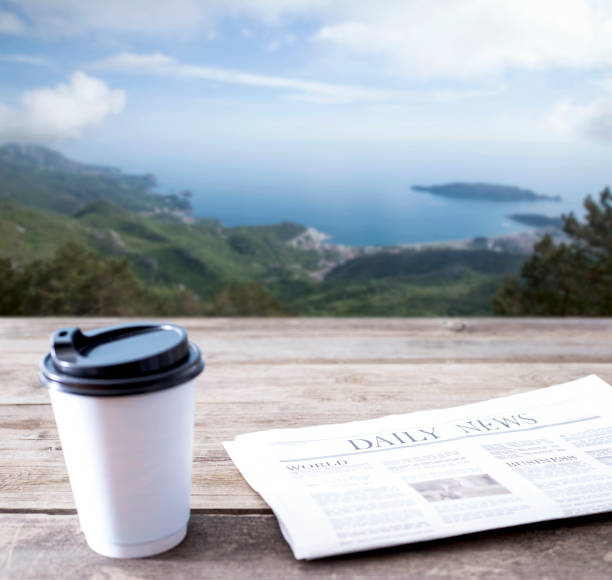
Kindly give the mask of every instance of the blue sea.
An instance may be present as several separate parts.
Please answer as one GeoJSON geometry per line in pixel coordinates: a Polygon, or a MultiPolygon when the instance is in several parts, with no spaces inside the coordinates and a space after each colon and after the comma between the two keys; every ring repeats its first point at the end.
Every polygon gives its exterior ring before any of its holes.
{"type": "Polygon", "coordinates": [[[105,163],[120,166],[125,173],[145,173],[154,171],[158,178],[159,193],[178,193],[187,188],[193,192],[192,204],[198,217],[219,219],[225,226],[260,225],[291,221],[313,227],[330,235],[332,242],[356,246],[391,245],[497,236],[525,230],[530,228],[506,217],[514,213],[536,213],[555,217],[571,211],[583,216],[582,202],[587,193],[597,194],[609,181],[608,152],[549,146],[517,150],[465,144],[417,144],[393,147],[378,143],[360,144],[353,150],[343,145],[335,148],[328,143],[297,145],[288,142],[285,150],[242,144],[228,150],[228,145],[212,143],[207,149],[150,150],[136,158],[130,158],[127,152],[106,152],[105,163]],[[513,203],[455,200],[412,190],[410,186],[456,182],[485,182],[516,186],[550,196],[561,195],[562,202],[521,202],[513,203]]]}
{"type": "Polygon", "coordinates": [[[414,243],[471,239],[478,236],[498,236],[531,229],[508,218],[511,213],[535,213],[555,217],[573,211],[582,217],[585,192],[599,192],[595,188],[600,179],[580,172],[571,179],[547,166],[522,179],[499,175],[485,175],[479,180],[531,189],[540,194],[561,196],[562,202],[541,201],[533,202],[494,202],[452,199],[410,189],[412,184],[448,183],[454,181],[479,181],[473,177],[466,179],[459,166],[457,179],[447,166],[444,175],[432,179],[431,172],[404,170],[396,163],[381,168],[364,162],[360,167],[352,158],[345,167],[334,158],[328,167],[317,163],[309,170],[280,164],[273,171],[268,165],[243,167],[238,163],[231,167],[197,166],[193,163],[183,163],[179,173],[175,166],[158,167],[159,192],[178,193],[184,188],[194,192],[191,202],[198,217],[216,218],[228,227],[243,225],[263,225],[291,221],[315,228],[330,235],[333,243],[361,246],[384,246],[414,243]]]}
{"type": "Polygon", "coordinates": [[[537,213],[552,216],[574,211],[581,216],[582,197],[558,202],[493,202],[451,199],[406,189],[382,188],[376,191],[352,189],[349,195],[342,191],[277,191],[268,187],[261,190],[250,186],[247,191],[237,186],[218,186],[204,190],[193,189],[192,204],[197,216],[219,219],[225,226],[260,225],[292,221],[313,227],[330,235],[332,242],[357,246],[388,245],[449,240],[469,239],[478,236],[497,236],[530,229],[506,217],[515,213],[537,213]]]}

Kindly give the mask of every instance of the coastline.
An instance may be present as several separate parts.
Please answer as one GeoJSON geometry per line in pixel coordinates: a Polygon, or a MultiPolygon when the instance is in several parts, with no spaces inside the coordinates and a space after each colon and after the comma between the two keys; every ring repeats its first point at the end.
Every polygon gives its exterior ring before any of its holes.
{"type": "Polygon", "coordinates": [[[382,253],[390,253],[395,254],[407,251],[422,251],[446,249],[462,251],[477,250],[486,250],[529,255],[533,250],[534,245],[538,243],[546,233],[557,240],[562,241],[567,237],[561,231],[555,228],[539,228],[491,237],[481,237],[444,241],[400,244],[392,246],[352,246],[330,242],[331,236],[312,227],[307,227],[304,232],[287,242],[290,246],[302,249],[315,251],[320,257],[318,270],[311,273],[311,277],[316,280],[323,280],[329,271],[357,257],[382,253]]]}

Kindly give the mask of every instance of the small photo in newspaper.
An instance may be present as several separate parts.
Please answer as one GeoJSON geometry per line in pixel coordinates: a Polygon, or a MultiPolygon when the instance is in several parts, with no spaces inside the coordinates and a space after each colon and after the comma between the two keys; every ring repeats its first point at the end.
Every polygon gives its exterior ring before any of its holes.
{"type": "Polygon", "coordinates": [[[435,502],[451,500],[458,500],[471,498],[507,494],[511,492],[497,482],[494,478],[487,474],[479,474],[460,477],[439,479],[412,483],[411,486],[429,502],[435,502]]]}

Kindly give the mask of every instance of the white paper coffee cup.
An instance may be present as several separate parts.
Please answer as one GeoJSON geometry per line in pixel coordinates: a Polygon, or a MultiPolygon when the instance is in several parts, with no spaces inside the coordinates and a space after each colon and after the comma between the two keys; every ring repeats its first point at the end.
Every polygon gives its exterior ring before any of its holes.
{"type": "Polygon", "coordinates": [[[185,536],[189,517],[195,396],[195,377],[203,368],[199,349],[186,340],[185,330],[172,325],[126,325],[84,334],[75,329],[57,331],[51,353],[42,362],[41,381],[50,388],[50,396],[81,527],[91,548],[104,556],[123,558],[150,556],[167,550],[179,544],[185,536]]]}

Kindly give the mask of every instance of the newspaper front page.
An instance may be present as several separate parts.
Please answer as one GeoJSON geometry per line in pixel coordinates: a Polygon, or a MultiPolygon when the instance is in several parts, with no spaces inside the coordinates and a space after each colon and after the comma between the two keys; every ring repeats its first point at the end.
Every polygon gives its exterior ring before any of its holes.
{"type": "Polygon", "coordinates": [[[308,559],[452,536],[471,532],[612,510],[612,387],[593,374],[579,380],[526,393],[448,409],[393,415],[366,421],[293,429],[273,430],[241,435],[223,445],[245,478],[272,508],[296,559],[308,559]]]}

